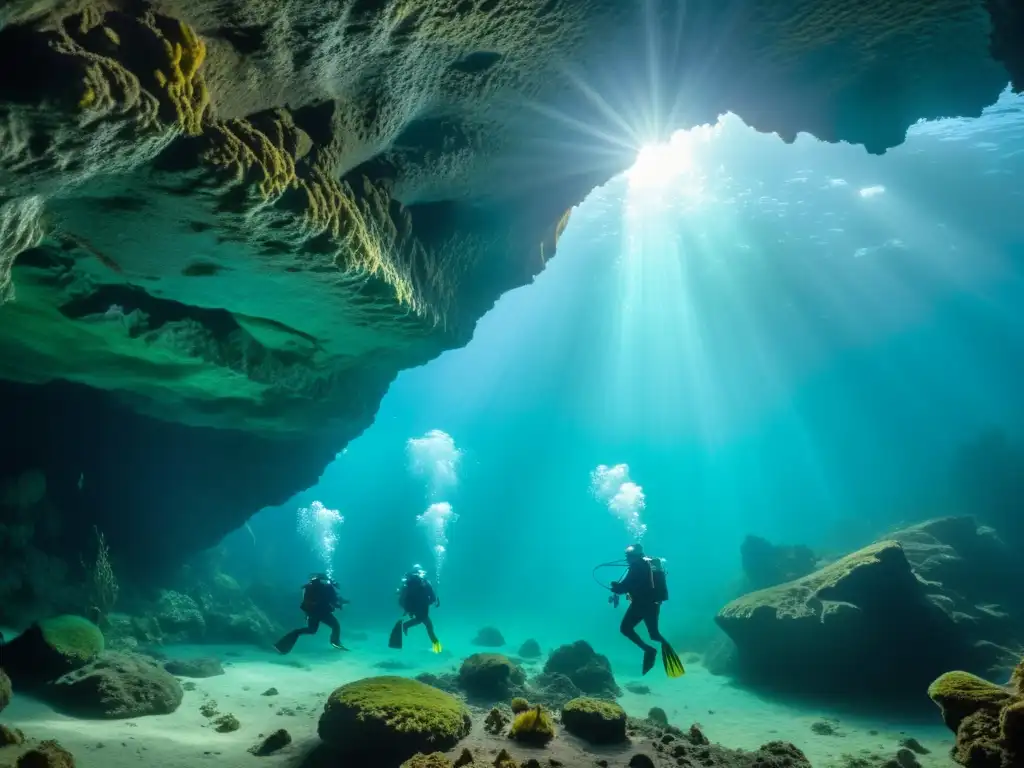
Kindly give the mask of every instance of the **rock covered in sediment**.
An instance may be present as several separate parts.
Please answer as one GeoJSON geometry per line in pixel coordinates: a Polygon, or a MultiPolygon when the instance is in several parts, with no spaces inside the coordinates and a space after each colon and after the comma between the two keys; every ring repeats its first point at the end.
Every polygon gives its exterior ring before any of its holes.
{"type": "Polygon", "coordinates": [[[148,658],[140,655],[106,652],[88,664],[61,677],[45,688],[46,698],[58,708],[76,716],[109,719],[121,719],[152,715],[169,714],[177,709],[183,699],[183,689],[176,678],[148,658]]]}
{"type": "Polygon", "coordinates": [[[10,702],[13,695],[11,680],[1,667],[0,670],[0,712],[2,712],[10,702]]]}
{"type": "Polygon", "coordinates": [[[1024,559],[1001,540],[996,530],[986,526],[979,526],[972,516],[936,518],[889,534],[885,537],[900,543],[915,574],[922,580],[929,599],[947,614],[971,646],[971,653],[960,662],[975,671],[999,679],[1013,667],[1019,657],[1013,650],[1024,632],[1024,591],[1018,587],[1024,580],[1024,559]]]}
{"type": "Polygon", "coordinates": [[[539,658],[542,654],[542,650],[537,640],[531,638],[523,642],[518,651],[518,655],[524,659],[532,659],[539,658]]]}
{"type": "Polygon", "coordinates": [[[474,645],[482,647],[491,647],[493,648],[505,646],[505,640],[500,631],[496,627],[488,626],[480,629],[471,642],[474,645]]]}
{"type": "Polygon", "coordinates": [[[166,671],[175,676],[201,679],[217,676],[224,674],[224,669],[220,661],[213,657],[198,657],[200,658],[174,659],[165,662],[163,666],[166,671]]]}
{"type": "Polygon", "coordinates": [[[749,680],[800,691],[829,692],[841,688],[846,695],[909,696],[957,660],[969,655],[969,642],[946,613],[928,599],[924,584],[914,573],[901,545],[894,541],[883,541],[864,548],[800,579],[743,596],[724,606],[715,620],[737,646],[739,671],[749,680]]]}
{"type": "Polygon", "coordinates": [[[614,678],[610,662],[606,656],[599,654],[585,641],[578,641],[571,644],[561,646],[552,651],[544,667],[543,674],[536,679],[535,683],[543,687],[550,683],[552,675],[564,675],[577,688],[584,693],[593,696],[612,698],[619,696],[621,692],[614,678]]]}
{"type": "Polygon", "coordinates": [[[478,653],[467,657],[460,667],[458,681],[460,689],[475,698],[492,701],[507,700],[515,690],[519,689],[526,682],[526,677],[521,668],[504,655],[489,653],[478,653]]]}
{"type": "Polygon", "coordinates": [[[471,723],[468,710],[458,699],[440,690],[408,678],[384,676],[363,679],[340,687],[331,694],[320,718],[317,731],[320,738],[340,754],[354,760],[385,762],[390,761],[400,762],[418,754],[451,749],[469,733],[471,723]]]}
{"type": "Polygon", "coordinates": [[[3,646],[3,666],[15,687],[38,687],[87,664],[104,651],[104,638],[99,628],[84,618],[72,615],[65,615],[39,621],[3,646]]]}
{"type": "Polygon", "coordinates": [[[76,763],[72,754],[65,749],[56,741],[49,740],[43,742],[22,754],[16,762],[16,768],[75,768],[76,763]]]}
{"type": "Polygon", "coordinates": [[[741,545],[741,562],[750,590],[763,589],[800,578],[814,571],[817,566],[817,558],[809,547],[802,545],[776,545],[759,536],[747,535],[741,545]]]}
{"type": "Polygon", "coordinates": [[[9,746],[16,746],[24,743],[25,739],[23,732],[19,729],[0,724],[0,747],[9,746]]]}
{"type": "Polygon", "coordinates": [[[256,756],[267,756],[276,753],[288,745],[292,742],[292,738],[289,732],[285,729],[279,729],[262,739],[247,751],[256,756]]]}

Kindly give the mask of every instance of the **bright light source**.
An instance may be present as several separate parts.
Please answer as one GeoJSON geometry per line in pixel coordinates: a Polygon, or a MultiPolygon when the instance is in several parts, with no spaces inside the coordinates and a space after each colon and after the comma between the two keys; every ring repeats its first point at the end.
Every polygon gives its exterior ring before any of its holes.
{"type": "Polygon", "coordinates": [[[863,198],[871,198],[885,193],[885,187],[881,185],[874,185],[872,186],[866,187],[859,190],[859,195],[863,198]]]}
{"type": "Polygon", "coordinates": [[[633,167],[626,174],[631,188],[638,189],[660,190],[670,186],[677,180],[695,172],[695,153],[699,145],[709,143],[719,132],[719,124],[699,126],[687,131],[676,131],[667,143],[646,145],[640,149],[633,167]]]}

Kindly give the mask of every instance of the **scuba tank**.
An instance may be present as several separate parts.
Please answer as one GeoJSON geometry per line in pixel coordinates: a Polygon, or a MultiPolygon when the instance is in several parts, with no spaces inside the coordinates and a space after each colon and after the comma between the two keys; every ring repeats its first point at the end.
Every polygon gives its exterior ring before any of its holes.
{"type": "Polygon", "coordinates": [[[664,560],[661,558],[645,558],[651,567],[654,592],[654,599],[659,603],[667,601],[669,597],[667,585],[667,576],[664,565],[664,560]]]}

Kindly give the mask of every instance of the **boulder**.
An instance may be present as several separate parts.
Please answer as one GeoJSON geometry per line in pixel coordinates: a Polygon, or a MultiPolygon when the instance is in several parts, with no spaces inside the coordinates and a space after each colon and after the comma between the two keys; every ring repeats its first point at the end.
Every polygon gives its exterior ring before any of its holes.
{"type": "Polygon", "coordinates": [[[206,620],[197,602],[188,595],[172,590],[162,590],[156,607],[156,619],[167,643],[200,643],[206,640],[206,620]]]}
{"type": "Polygon", "coordinates": [[[1018,688],[1012,685],[1000,686],[962,671],[954,671],[942,675],[929,686],[928,694],[940,708],[944,723],[957,735],[952,757],[956,762],[968,768],[1008,768],[1024,765],[1024,696],[1018,688]]]}
{"type": "Polygon", "coordinates": [[[292,738],[289,732],[284,729],[279,729],[262,739],[247,751],[256,756],[266,756],[276,753],[291,743],[292,738]]]}
{"type": "Polygon", "coordinates": [[[183,690],[176,678],[146,657],[115,652],[106,652],[88,664],[61,677],[46,687],[45,696],[54,706],[75,716],[102,719],[121,719],[150,715],[169,714],[177,709],[183,699],[183,690]]]}
{"type": "Polygon", "coordinates": [[[460,689],[473,697],[490,701],[508,700],[513,691],[525,684],[526,676],[520,668],[505,656],[500,654],[478,653],[466,658],[460,668],[458,681],[460,689]]]}
{"type": "Polygon", "coordinates": [[[571,700],[562,708],[562,722],[566,730],[576,736],[594,744],[614,744],[626,741],[626,731],[627,717],[625,712],[617,703],[584,697],[571,700]]]}
{"type": "Polygon", "coordinates": [[[573,685],[585,694],[606,698],[613,698],[619,696],[621,692],[614,678],[610,662],[606,656],[599,654],[585,641],[578,641],[572,644],[560,646],[551,653],[544,667],[544,674],[538,682],[545,686],[551,682],[549,675],[562,674],[571,681],[573,685]]]}
{"type": "Polygon", "coordinates": [[[97,626],[82,617],[71,615],[65,615],[39,621],[3,646],[3,665],[14,686],[30,688],[38,687],[87,664],[104,651],[104,636],[97,626]]]}
{"type": "Polygon", "coordinates": [[[71,753],[59,745],[56,741],[50,740],[42,742],[37,746],[23,753],[16,762],[16,768],[75,768],[75,760],[71,753]]]}
{"type": "Polygon", "coordinates": [[[741,544],[741,562],[750,589],[763,589],[800,578],[813,572],[817,566],[817,559],[812,550],[804,545],[775,545],[758,536],[748,535],[741,544]]]}
{"type": "Polygon", "coordinates": [[[340,687],[330,695],[318,724],[318,736],[344,758],[375,764],[404,761],[419,753],[427,754],[451,749],[469,733],[471,724],[469,712],[459,700],[449,694],[415,680],[399,677],[384,676],[363,679],[340,687]]]}
{"type": "Polygon", "coordinates": [[[212,657],[201,657],[186,659],[173,659],[165,662],[163,666],[166,671],[175,676],[201,679],[217,676],[224,674],[224,669],[219,660],[212,657]]]}
{"type": "Polygon", "coordinates": [[[24,733],[19,729],[13,728],[0,724],[0,747],[11,746],[15,746],[25,743],[24,733]]]}
{"type": "Polygon", "coordinates": [[[736,644],[738,672],[748,680],[796,691],[828,693],[843,689],[844,694],[891,698],[914,695],[951,664],[972,656],[969,640],[949,616],[926,597],[925,584],[915,575],[901,545],[894,541],[882,541],[862,549],[800,579],[749,594],[732,601],[719,612],[715,621],[736,644]]]}
{"type": "Polygon", "coordinates": [[[519,647],[518,655],[524,659],[530,659],[539,658],[542,654],[542,650],[538,642],[533,639],[528,639],[519,647]]]}
{"type": "Polygon", "coordinates": [[[493,627],[488,627],[481,628],[472,641],[473,645],[493,648],[505,646],[505,641],[500,631],[493,627]]]}
{"type": "Polygon", "coordinates": [[[10,702],[13,694],[11,680],[1,667],[0,670],[0,712],[2,712],[10,702]]]}

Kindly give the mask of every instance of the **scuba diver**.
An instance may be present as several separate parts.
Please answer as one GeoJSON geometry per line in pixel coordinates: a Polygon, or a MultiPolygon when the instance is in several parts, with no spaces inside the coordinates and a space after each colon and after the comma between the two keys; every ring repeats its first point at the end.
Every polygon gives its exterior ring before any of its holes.
{"type": "Polygon", "coordinates": [[[326,624],[331,630],[330,643],[335,649],[348,651],[340,642],[340,625],[333,611],[352,601],[340,597],[337,592],[338,584],[325,574],[318,573],[311,576],[310,580],[303,587],[303,597],[300,608],[307,616],[307,627],[290,631],[273,646],[282,654],[287,654],[292,650],[299,636],[316,634],[321,623],[326,624]]]}
{"type": "Polygon", "coordinates": [[[431,606],[440,606],[440,602],[432,586],[425,577],[426,573],[418,564],[404,576],[399,592],[399,604],[404,612],[403,617],[395,624],[389,639],[389,648],[402,649],[403,636],[407,634],[410,628],[422,624],[425,628],[432,645],[433,653],[442,652],[442,646],[435,633],[429,611],[431,606]],[[410,620],[404,620],[405,615],[411,616],[410,620]]]}
{"type": "Polygon", "coordinates": [[[609,587],[613,594],[609,599],[610,603],[617,607],[621,595],[625,594],[630,603],[620,625],[621,633],[644,651],[642,672],[645,676],[653,667],[657,657],[657,648],[643,641],[636,631],[637,624],[643,621],[651,640],[661,645],[663,663],[666,674],[671,678],[679,677],[686,672],[678,656],[660,632],[659,623],[661,604],[668,599],[667,580],[661,559],[646,557],[641,544],[634,544],[625,549],[627,572],[620,581],[612,581],[609,587]]]}

